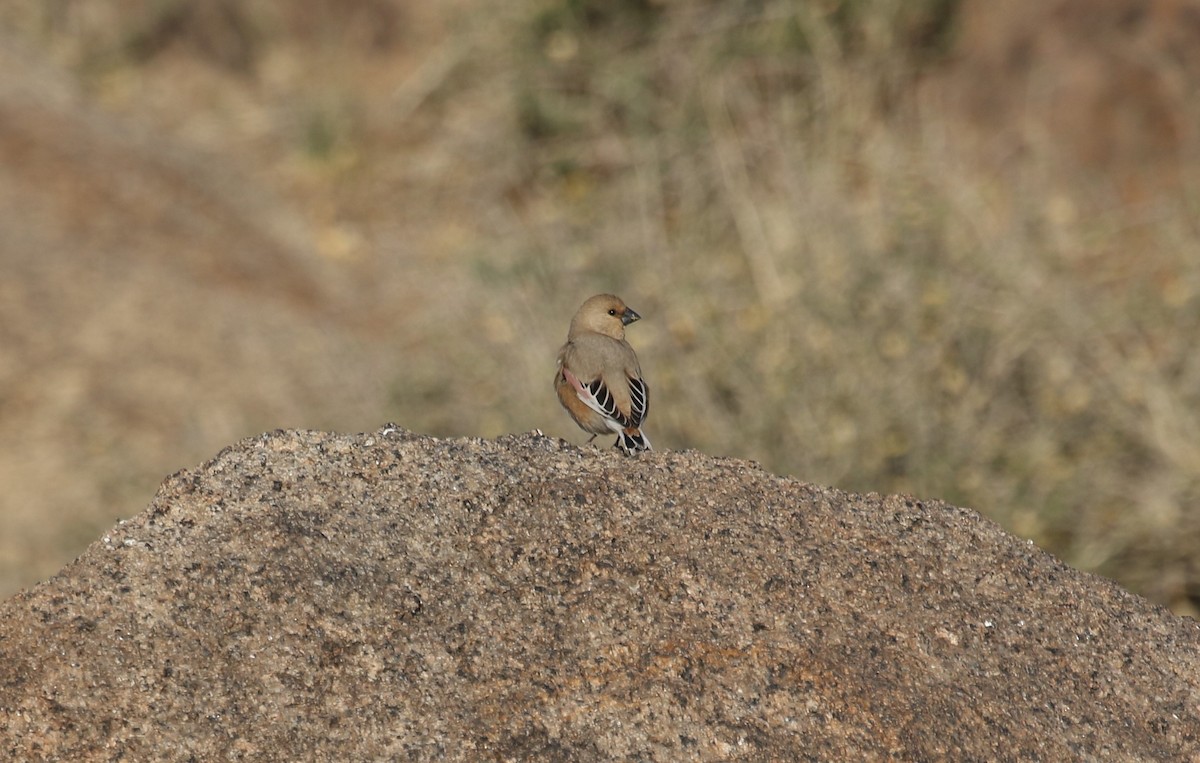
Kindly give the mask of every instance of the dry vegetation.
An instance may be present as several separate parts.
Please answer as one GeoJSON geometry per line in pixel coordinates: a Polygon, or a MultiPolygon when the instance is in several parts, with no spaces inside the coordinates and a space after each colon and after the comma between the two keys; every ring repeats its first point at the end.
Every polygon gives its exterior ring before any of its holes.
{"type": "MultiPolygon", "coordinates": [[[[153,127],[161,138],[222,156],[303,212],[317,252],[337,270],[336,318],[362,333],[365,351],[394,353],[387,371],[390,403],[377,417],[436,434],[488,436],[535,427],[578,440],[548,388],[552,359],[573,308],[595,291],[616,290],[646,318],[630,331],[655,394],[649,429],[656,445],[757,459],[771,470],[850,489],[935,496],[978,509],[1078,566],[1098,571],[1180,611],[1194,612],[1200,594],[1200,367],[1200,259],[1197,172],[1200,71],[1181,49],[1200,48],[1200,27],[1154,17],[1129,22],[1116,0],[1096,12],[1059,2],[1050,20],[1068,29],[1085,13],[1095,17],[1088,44],[1120,52],[1141,44],[1137,77],[1107,78],[1124,91],[1077,103],[1108,57],[1036,61],[1038,35],[1025,41],[1035,60],[1019,73],[989,67],[977,4],[964,1],[694,2],[535,0],[504,5],[461,2],[434,11],[385,2],[120,3],[26,3],[4,13],[10,29],[72,73],[95,104],[153,127]],[[1080,129],[1054,115],[1057,103],[1086,116],[1080,129]],[[1169,24],[1173,37],[1152,34],[1155,23],[1169,24]]],[[[321,414],[326,425],[348,429],[373,423],[340,420],[334,405],[321,414]]]]}

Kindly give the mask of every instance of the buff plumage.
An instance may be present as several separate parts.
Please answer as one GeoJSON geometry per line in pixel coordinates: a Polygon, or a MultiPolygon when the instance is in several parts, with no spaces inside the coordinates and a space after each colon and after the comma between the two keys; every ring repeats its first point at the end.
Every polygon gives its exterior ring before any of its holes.
{"type": "Polygon", "coordinates": [[[615,446],[627,453],[652,449],[649,440],[641,429],[649,410],[649,390],[643,379],[636,354],[625,338],[625,326],[641,318],[618,297],[602,293],[585,301],[572,320],[566,342],[558,353],[555,389],[562,405],[581,428],[593,435],[589,442],[600,434],[617,434],[615,446]]]}

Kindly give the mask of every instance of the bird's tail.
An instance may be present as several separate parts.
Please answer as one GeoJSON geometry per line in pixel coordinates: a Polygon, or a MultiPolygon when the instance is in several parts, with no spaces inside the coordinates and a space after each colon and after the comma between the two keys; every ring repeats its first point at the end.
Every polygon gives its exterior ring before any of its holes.
{"type": "Polygon", "coordinates": [[[625,429],[619,433],[615,442],[614,447],[619,448],[628,455],[642,451],[652,450],[650,442],[647,436],[639,429],[625,429]]]}

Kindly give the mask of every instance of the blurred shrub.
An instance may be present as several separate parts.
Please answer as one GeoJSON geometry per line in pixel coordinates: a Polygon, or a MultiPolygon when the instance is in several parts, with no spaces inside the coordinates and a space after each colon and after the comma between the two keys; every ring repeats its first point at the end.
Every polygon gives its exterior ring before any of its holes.
{"type": "MultiPolygon", "coordinates": [[[[511,191],[528,237],[485,255],[491,264],[509,259],[507,293],[522,292],[530,305],[550,294],[563,320],[584,296],[604,288],[619,292],[648,318],[632,330],[656,396],[650,432],[658,444],[755,458],[778,471],[858,490],[913,492],[974,506],[1071,561],[1186,609],[1200,591],[1200,572],[1191,552],[1200,541],[1200,360],[1192,347],[1200,325],[1200,272],[1193,201],[1168,197],[1149,208],[1110,207],[1094,214],[1047,175],[1052,157],[1031,153],[999,166],[985,163],[956,143],[952,118],[917,98],[926,69],[942,64],[953,40],[957,2],[681,2],[542,3],[530,14],[514,86],[525,174],[511,191]]],[[[508,346],[537,378],[560,326],[531,343],[508,346]]],[[[545,390],[534,385],[503,400],[504,410],[526,411],[545,390]]]]}
{"type": "MultiPolygon", "coordinates": [[[[418,7],[378,0],[190,4],[64,0],[0,8],[0,21],[13,28],[49,28],[60,58],[83,70],[98,61],[148,67],[166,51],[181,51],[249,84],[254,141],[274,177],[307,177],[287,191],[372,254],[340,261],[360,270],[354,304],[342,307],[388,332],[403,312],[389,417],[434,434],[488,436],[537,427],[582,441],[549,391],[554,354],[577,304],[599,290],[619,292],[646,318],[630,330],[653,389],[649,432],[656,445],[753,458],[775,471],[855,490],[903,491],[974,506],[1068,560],[1186,612],[1200,599],[1200,355],[1193,349],[1200,326],[1195,75],[1200,38],[1184,23],[1157,37],[1144,27],[1157,18],[1132,1],[1060,3],[1046,22],[1080,27],[1060,39],[1122,54],[1083,58],[1078,81],[1139,89],[1141,100],[1099,94],[1077,119],[1090,129],[1107,114],[1115,132],[1082,154],[1099,156],[1158,132],[1179,139],[1181,188],[1129,201],[1099,167],[1071,169],[1061,134],[1027,127],[1027,112],[1055,96],[1029,60],[1042,29],[1030,28],[956,89],[938,89],[938,78],[962,70],[964,34],[974,50],[1026,16],[1009,5],[964,24],[971,0],[529,0],[511,5],[466,2],[424,66],[403,57],[418,7]],[[1168,54],[1137,56],[1102,35],[1110,27],[1131,38],[1169,41],[1168,54]],[[296,152],[328,161],[337,173],[288,173],[285,160],[296,152]],[[1125,79],[1099,77],[1093,62],[1125,58],[1144,67],[1125,79]],[[423,287],[420,301],[394,300],[416,278],[423,287]],[[969,99],[984,123],[973,128],[957,101],[969,99]],[[1159,131],[1134,129],[1161,112],[1169,123],[1159,131]],[[1028,75],[1024,81],[1001,78],[1010,64],[1028,75]],[[995,151],[989,137],[1018,134],[995,151]]],[[[205,98],[193,95],[140,106],[188,116],[205,98]]],[[[221,76],[190,80],[193,87],[241,93],[221,76]]],[[[237,135],[237,106],[207,114],[237,135]]],[[[235,137],[229,155],[252,164],[235,137]]]]}

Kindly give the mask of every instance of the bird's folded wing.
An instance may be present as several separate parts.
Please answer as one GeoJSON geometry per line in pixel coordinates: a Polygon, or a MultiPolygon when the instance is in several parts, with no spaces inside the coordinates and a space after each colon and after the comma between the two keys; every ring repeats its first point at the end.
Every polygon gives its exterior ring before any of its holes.
{"type": "Polygon", "coordinates": [[[648,401],[647,388],[642,380],[632,378],[628,380],[632,405],[630,415],[626,415],[619,410],[614,397],[600,377],[582,387],[583,393],[578,396],[586,405],[607,418],[617,423],[623,428],[638,428],[645,416],[648,401]]]}
{"type": "Polygon", "coordinates": [[[641,378],[631,377],[629,381],[629,385],[631,400],[631,419],[636,427],[640,427],[642,422],[648,414],[649,406],[649,399],[648,386],[641,378]]]}

